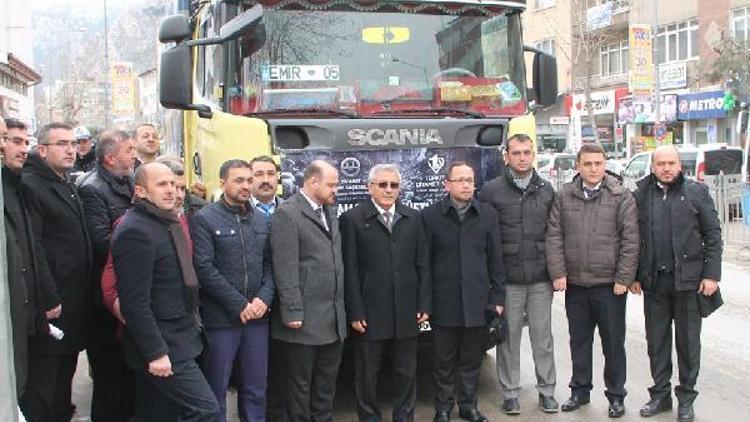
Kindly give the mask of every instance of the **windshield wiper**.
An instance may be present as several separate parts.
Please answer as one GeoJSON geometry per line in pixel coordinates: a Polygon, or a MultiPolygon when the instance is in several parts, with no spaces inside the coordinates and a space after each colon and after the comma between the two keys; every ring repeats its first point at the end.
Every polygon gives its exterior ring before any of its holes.
{"type": "Polygon", "coordinates": [[[248,113],[246,115],[263,115],[270,114],[268,115],[281,114],[330,114],[343,117],[352,118],[359,118],[360,116],[357,112],[353,111],[321,108],[276,108],[267,110],[248,113]]]}
{"type": "Polygon", "coordinates": [[[382,110],[373,112],[372,115],[378,115],[391,114],[395,115],[400,114],[432,114],[436,115],[455,114],[459,114],[465,117],[476,118],[478,119],[486,117],[483,113],[479,112],[455,108],[441,107],[436,108],[426,108],[406,109],[382,110]]]}

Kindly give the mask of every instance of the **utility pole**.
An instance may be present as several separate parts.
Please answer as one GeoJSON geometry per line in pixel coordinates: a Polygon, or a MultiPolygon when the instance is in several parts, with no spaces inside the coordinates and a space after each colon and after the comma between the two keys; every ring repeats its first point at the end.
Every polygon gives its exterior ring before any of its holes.
{"type": "Polygon", "coordinates": [[[655,120],[654,124],[656,125],[661,123],[661,114],[660,79],[659,70],[657,41],[658,33],[658,0],[652,0],[652,4],[654,9],[654,18],[653,22],[652,39],[653,61],[654,70],[655,98],[655,120]]]}
{"type": "Polygon", "coordinates": [[[104,28],[104,43],[105,75],[105,124],[108,129],[111,124],[111,74],[109,57],[108,38],[108,28],[107,5],[107,0],[103,0],[104,28]]]}

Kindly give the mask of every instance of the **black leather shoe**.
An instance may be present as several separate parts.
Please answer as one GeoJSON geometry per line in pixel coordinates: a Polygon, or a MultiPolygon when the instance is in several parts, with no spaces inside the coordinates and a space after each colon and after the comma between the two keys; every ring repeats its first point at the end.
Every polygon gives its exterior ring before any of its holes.
{"type": "Polygon", "coordinates": [[[693,405],[686,403],[680,403],[678,406],[678,416],[677,418],[679,422],[693,422],[695,417],[694,412],[693,405]]]}
{"type": "Polygon", "coordinates": [[[576,410],[583,405],[590,403],[590,397],[572,395],[566,402],[562,404],[561,409],[564,412],[568,412],[576,410]]]}
{"type": "Polygon", "coordinates": [[[609,404],[608,415],[611,418],[617,418],[622,417],[625,413],[625,409],[624,404],[622,399],[612,399],[609,404]]]}
{"type": "Polygon", "coordinates": [[[449,411],[441,410],[442,411],[437,411],[434,417],[433,421],[436,422],[450,422],[450,413],[449,411]]]}
{"type": "Polygon", "coordinates": [[[510,399],[505,399],[502,406],[502,410],[504,414],[511,415],[516,415],[520,414],[520,406],[518,400],[515,398],[508,398],[510,399]]]}
{"type": "Polygon", "coordinates": [[[488,420],[485,416],[481,414],[477,408],[470,409],[459,409],[459,417],[464,420],[472,422],[488,422],[488,420]]]}
{"type": "Polygon", "coordinates": [[[546,413],[557,413],[559,410],[559,405],[553,396],[546,396],[539,393],[538,405],[541,410],[546,413]]]}
{"type": "Polygon", "coordinates": [[[641,408],[639,413],[643,417],[650,417],[662,412],[671,411],[673,405],[671,396],[664,397],[654,397],[641,408]]]}

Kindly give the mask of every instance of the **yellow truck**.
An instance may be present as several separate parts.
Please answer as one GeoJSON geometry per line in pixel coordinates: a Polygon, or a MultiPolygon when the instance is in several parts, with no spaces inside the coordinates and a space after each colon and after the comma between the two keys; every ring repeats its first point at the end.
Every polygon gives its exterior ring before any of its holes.
{"type": "Polygon", "coordinates": [[[452,160],[470,161],[477,172],[478,188],[502,169],[499,148],[509,136],[520,131],[535,136],[535,121],[529,105],[552,105],[558,96],[556,60],[542,51],[523,45],[521,23],[526,1],[500,0],[412,1],[382,0],[352,1],[330,0],[220,0],[183,2],[184,10],[163,20],[158,37],[165,45],[160,64],[160,99],[163,106],[175,110],[168,149],[180,152],[186,160],[190,182],[202,181],[212,195],[218,188],[218,171],[222,161],[268,154],[278,158],[284,196],[297,191],[305,165],[315,158],[326,158],[340,168],[339,208],[342,212],[366,196],[368,168],[377,163],[399,163],[403,173],[402,201],[419,209],[443,195],[444,170],[452,160]],[[525,53],[533,54],[533,88],[526,85],[525,53]]]}

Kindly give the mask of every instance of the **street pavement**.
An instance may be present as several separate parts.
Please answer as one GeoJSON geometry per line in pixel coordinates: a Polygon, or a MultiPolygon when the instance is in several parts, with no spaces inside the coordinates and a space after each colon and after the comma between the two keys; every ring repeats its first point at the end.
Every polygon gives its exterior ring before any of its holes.
{"type": "MultiPolygon", "coordinates": [[[[750,391],[748,379],[750,370],[750,261],[724,262],[721,287],[725,305],[713,315],[704,321],[702,336],[702,365],[697,387],[700,394],[695,404],[696,421],[750,421],[750,391]]],[[[507,416],[500,412],[500,397],[495,370],[494,350],[489,352],[484,360],[480,378],[480,408],[490,421],[521,420],[530,422],[543,421],[607,421],[607,402],[603,392],[603,358],[598,340],[594,343],[594,389],[591,395],[592,403],[572,413],[543,414],[536,406],[535,376],[527,332],[522,343],[521,416],[507,416]]],[[[648,399],[647,388],[651,384],[646,347],[642,297],[630,295],[628,299],[626,343],[628,366],[626,413],[620,421],[643,421],[637,411],[648,399]]],[[[564,294],[556,293],[553,307],[553,327],[558,380],[556,397],[561,404],[569,394],[567,386],[571,372],[568,342],[567,323],[564,307],[564,294]]],[[[418,401],[416,421],[431,421],[433,416],[430,371],[430,355],[428,350],[420,353],[419,364],[418,401]]],[[[91,383],[87,373],[88,366],[83,352],[79,360],[79,368],[74,381],[74,403],[79,407],[74,421],[89,421],[91,383]]],[[[336,404],[336,421],[356,421],[356,409],[351,378],[343,377],[339,383],[336,404]]],[[[389,420],[389,386],[387,380],[380,388],[381,408],[385,420],[389,420]]],[[[676,399],[674,411],[648,419],[655,422],[676,421],[676,399]]],[[[229,397],[230,421],[239,421],[234,403],[235,395],[229,397]]],[[[673,383],[677,381],[677,362],[673,356],[673,383]]],[[[459,418],[454,410],[454,421],[459,418]]]]}

